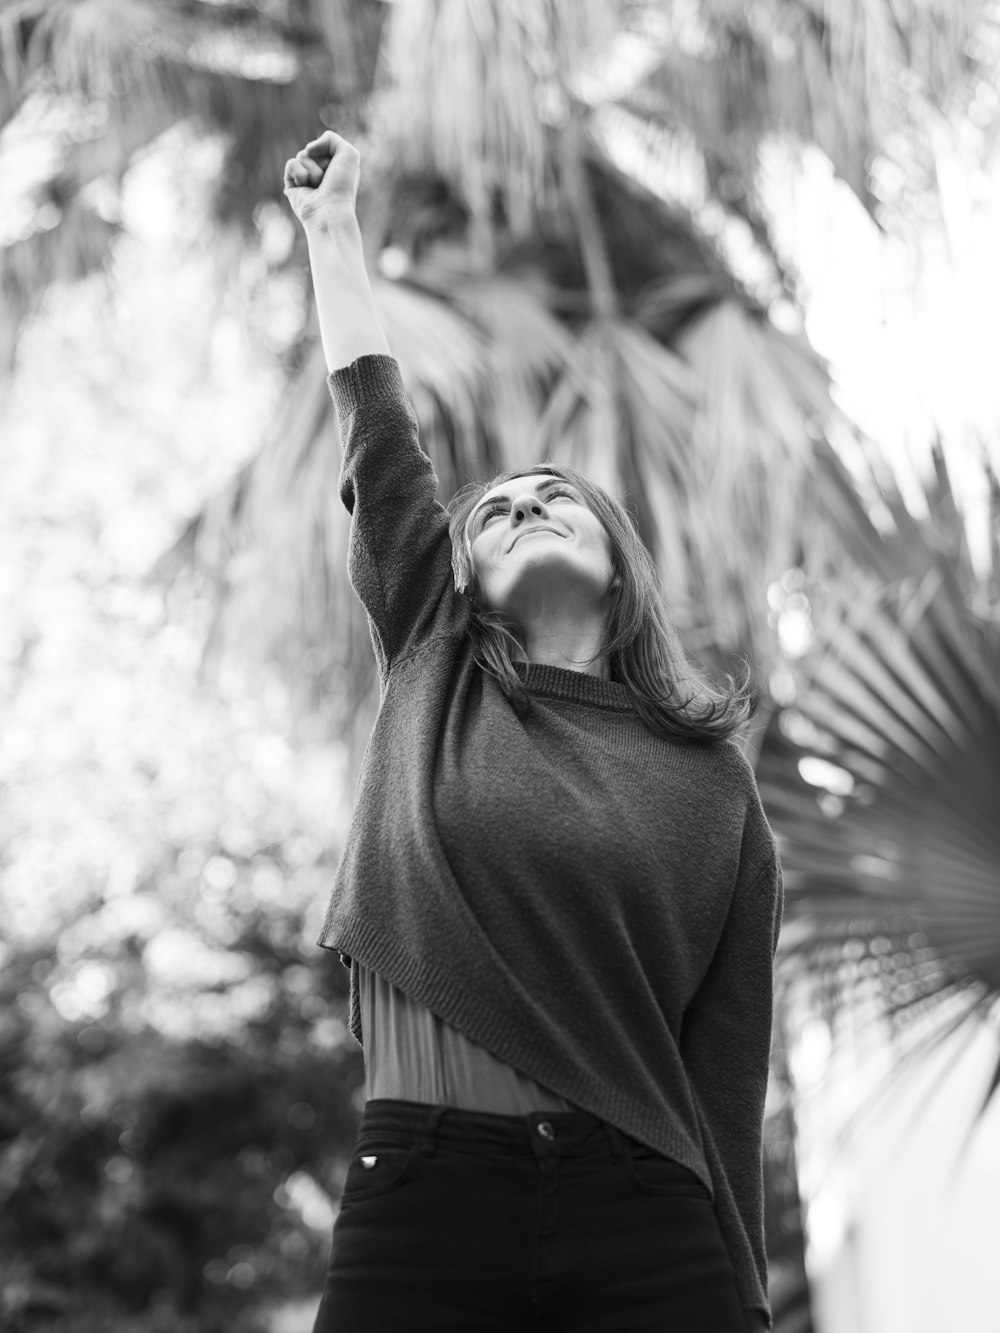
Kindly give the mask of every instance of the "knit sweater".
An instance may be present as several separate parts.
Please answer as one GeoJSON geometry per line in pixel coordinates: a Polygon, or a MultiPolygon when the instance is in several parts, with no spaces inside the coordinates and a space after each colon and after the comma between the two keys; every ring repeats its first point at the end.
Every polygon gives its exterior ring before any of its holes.
{"type": "MultiPolygon", "coordinates": [[[[710,1190],[744,1306],[769,1313],[764,1245],[761,1134],[771,1031],[772,961],[781,916],[781,881],[775,842],[763,813],[751,768],[735,743],[685,743],[656,736],[640,721],[624,685],[552,666],[531,663],[521,669],[532,701],[527,712],[515,710],[493,677],[475,663],[468,601],[454,586],[447,515],[436,499],[437,482],[392,357],[366,355],[329,378],[345,449],[339,494],[352,516],[348,558],[351,581],[367,612],[381,683],[380,707],[362,766],[351,824],[319,943],[358,960],[514,1068],[695,1172],[710,1190]]],[[[352,1031],[361,1040],[357,1006],[352,1004],[352,1031]]]]}

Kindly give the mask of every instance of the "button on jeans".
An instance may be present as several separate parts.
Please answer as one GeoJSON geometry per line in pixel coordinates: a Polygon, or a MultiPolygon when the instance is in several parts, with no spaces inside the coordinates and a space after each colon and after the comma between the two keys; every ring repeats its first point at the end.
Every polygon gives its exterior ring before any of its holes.
{"type": "Polygon", "coordinates": [[[313,1333],[643,1333],[743,1333],[744,1322],[733,1274],[708,1191],[689,1169],[648,1149],[585,1112],[496,1115],[380,1098],[367,1103],[334,1229],[331,1262],[313,1333]]]}

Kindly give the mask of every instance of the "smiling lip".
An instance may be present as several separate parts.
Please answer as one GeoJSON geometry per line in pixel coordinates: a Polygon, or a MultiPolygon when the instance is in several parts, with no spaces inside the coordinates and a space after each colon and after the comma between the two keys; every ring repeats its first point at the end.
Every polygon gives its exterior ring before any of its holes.
{"type": "Polygon", "coordinates": [[[535,533],[550,533],[554,535],[562,535],[552,528],[546,526],[532,525],[532,526],[521,530],[514,537],[508,548],[508,553],[512,548],[523,537],[535,533]]]}

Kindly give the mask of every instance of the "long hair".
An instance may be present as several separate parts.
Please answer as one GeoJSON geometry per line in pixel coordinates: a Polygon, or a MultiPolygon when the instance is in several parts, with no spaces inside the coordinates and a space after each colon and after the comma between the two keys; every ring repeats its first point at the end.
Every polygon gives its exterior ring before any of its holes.
{"type": "Polygon", "coordinates": [[[448,504],[454,577],[457,589],[469,598],[472,610],[470,630],[476,642],[476,662],[495,679],[516,708],[524,712],[530,705],[530,694],[515,664],[526,659],[514,625],[481,603],[466,537],[465,524],[477,500],[493,487],[522,476],[544,473],[566,480],[578,489],[608,534],[617,584],[612,589],[604,648],[612,680],[625,687],[641,720],[652,732],[671,739],[715,744],[738,732],[757,709],[763,690],[752,682],[748,666],[740,682],[728,675],[718,684],[690,662],[666,611],[656,568],[625,507],[602,488],[570,467],[546,463],[519,471],[501,473],[485,484],[474,483],[461,489],[448,504]]]}

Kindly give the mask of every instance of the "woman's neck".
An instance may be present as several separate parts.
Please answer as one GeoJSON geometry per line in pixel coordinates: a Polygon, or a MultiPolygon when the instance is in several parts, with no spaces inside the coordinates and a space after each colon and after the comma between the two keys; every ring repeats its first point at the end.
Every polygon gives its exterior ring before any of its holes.
{"type": "Polygon", "coordinates": [[[560,624],[550,619],[534,628],[522,628],[519,635],[523,646],[524,657],[527,662],[583,672],[605,680],[610,680],[610,669],[607,654],[602,650],[605,639],[605,625],[603,619],[592,623],[581,623],[575,620],[560,624]]]}

